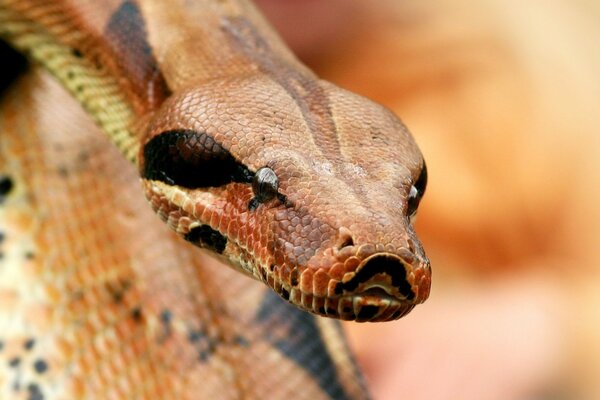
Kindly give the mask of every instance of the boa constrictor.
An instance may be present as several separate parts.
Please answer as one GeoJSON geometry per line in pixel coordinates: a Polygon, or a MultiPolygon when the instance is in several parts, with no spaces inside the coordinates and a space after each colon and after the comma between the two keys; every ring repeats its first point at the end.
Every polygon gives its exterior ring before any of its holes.
{"type": "Polygon", "coordinates": [[[247,0],[55,0],[0,0],[0,57],[3,67],[0,111],[0,399],[153,398],[193,399],[368,398],[337,321],[315,315],[361,321],[385,321],[400,318],[429,296],[431,267],[410,223],[426,186],[426,167],[415,142],[400,121],[387,109],[321,80],[296,59],[247,0]],[[235,268],[224,268],[205,255],[206,250],[235,268]],[[169,230],[152,214],[151,207],[174,232],[169,230]]]}

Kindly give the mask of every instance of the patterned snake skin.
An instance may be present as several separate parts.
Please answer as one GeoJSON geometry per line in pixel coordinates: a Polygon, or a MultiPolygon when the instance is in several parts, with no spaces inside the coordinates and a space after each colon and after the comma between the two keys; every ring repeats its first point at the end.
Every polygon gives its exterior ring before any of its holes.
{"type": "Polygon", "coordinates": [[[426,165],[412,137],[397,118],[383,107],[318,79],[292,55],[250,3],[242,0],[154,1],[76,1],[0,0],[0,51],[4,69],[0,91],[0,399],[146,398],[151,399],[358,399],[369,398],[336,319],[379,321],[398,319],[429,296],[431,267],[410,224],[426,186],[426,165]],[[232,265],[228,269],[212,257],[232,265]]]}

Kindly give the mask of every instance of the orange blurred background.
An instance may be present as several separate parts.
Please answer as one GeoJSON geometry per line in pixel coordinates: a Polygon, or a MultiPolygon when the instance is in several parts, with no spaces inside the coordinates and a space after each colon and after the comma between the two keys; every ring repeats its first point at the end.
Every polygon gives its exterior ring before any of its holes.
{"type": "Polygon", "coordinates": [[[425,154],[430,175],[429,186],[419,214],[417,229],[433,264],[434,276],[431,298],[401,321],[382,324],[346,324],[347,330],[376,399],[467,399],[600,399],[600,165],[600,1],[532,0],[525,2],[510,0],[383,0],[372,2],[357,0],[263,0],[258,2],[302,59],[324,78],[378,101],[393,109],[411,129],[425,154]]]}

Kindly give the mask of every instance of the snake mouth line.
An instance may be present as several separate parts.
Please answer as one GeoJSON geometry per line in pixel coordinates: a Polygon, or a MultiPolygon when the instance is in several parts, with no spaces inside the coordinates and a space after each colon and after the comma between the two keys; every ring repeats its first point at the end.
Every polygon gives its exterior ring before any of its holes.
{"type": "Polygon", "coordinates": [[[402,317],[407,314],[414,308],[415,304],[407,302],[392,295],[381,287],[372,287],[360,293],[347,294],[329,297],[321,297],[305,292],[296,287],[291,287],[284,283],[274,282],[273,286],[269,285],[282,297],[289,302],[303,309],[320,315],[345,320],[351,320],[361,322],[370,322],[391,321],[402,317]]]}

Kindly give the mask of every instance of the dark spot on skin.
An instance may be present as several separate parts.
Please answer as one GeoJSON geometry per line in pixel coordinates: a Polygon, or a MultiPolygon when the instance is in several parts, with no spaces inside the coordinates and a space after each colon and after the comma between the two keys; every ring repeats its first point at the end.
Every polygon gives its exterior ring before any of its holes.
{"type": "Polygon", "coordinates": [[[77,57],[78,58],[82,58],[83,56],[82,52],[80,50],[76,49],[72,49],[72,52],[73,56],[77,57]]]}
{"type": "Polygon", "coordinates": [[[3,201],[5,197],[9,195],[14,186],[12,179],[9,176],[5,175],[0,175],[0,201],[3,201]]]}
{"type": "Polygon", "coordinates": [[[131,317],[137,322],[141,322],[142,320],[142,312],[140,307],[136,307],[131,310],[131,317]]]}
{"type": "Polygon", "coordinates": [[[191,343],[195,343],[201,340],[207,336],[206,334],[207,333],[202,330],[191,330],[188,335],[188,339],[191,343]]]}
{"type": "Polygon", "coordinates": [[[327,315],[338,315],[337,312],[337,310],[330,308],[326,308],[326,311],[327,315]]]}
{"type": "Polygon", "coordinates": [[[371,305],[365,305],[363,306],[362,306],[357,316],[357,320],[361,320],[365,321],[371,319],[378,313],[379,309],[377,306],[371,305]]]}
{"type": "Polygon", "coordinates": [[[30,383],[27,387],[29,394],[28,400],[43,400],[44,398],[43,394],[40,389],[38,385],[34,383],[30,383]]]}
{"type": "Polygon", "coordinates": [[[4,232],[0,232],[0,244],[5,240],[5,236],[4,232]]]}
{"type": "Polygon", "coordinates": [[[35,343],[35,339],[31,338],[27,340],[26,340],[24,344],[24,348],[29,351],[30,350],[34,347],[35,343]]]}
{"type": "Polygon", "coordinates": [[[272,272],[275,270],[276,265],[274,264],[270,264],[269,267],[269,271],[272,272]]]}
{"type": "Polygon", "coordinates": [[[343,309],[343,313],[346,314],[351,312],[353,310],[348,306],[344,306],[343,309]]]}
{"type": "Polygon", "coordinates": [[[124,296],[131,286],[131,282],[127,280],[118,279],[113,281],[108,281],[104,284],[106,289],[109,293],[115,303],[119,303],[123,301],[124,296]]]}
{"type": "Polygon", "coordinates": [[[319,307],[318,311],[320,315],[321,314],[325,314],[325,308],[323,307],[319,307]]]}
{"type": "Polygon", "coordinates": [[[172,314],[170,310],[163,310],[160,315],[160,319],[163,324],[167,325],[171,323],[172,319],[172,314]]]}
{"type": "Polygon", "coordinates": [[[198,360],[203,363],[207,361],[210,357],[216,350],[216,346],[220,343],[215,339],[210,337],[208,333],[205,329],[201,328],[200,329],[196,329],[188,331],[188,341],[194,346],[198,353],[198,360]]]}
{"type": "Polygon", "coordinates": [[[31,260],[35,258],[35,254],[31,251],[27,251],[25,254],[25,258],[29,260],[31,260]]]}
{"type": "Polygon", "coordinates": [[[206,351],[199,351],[199,361],[203,363],[207,361],[209,357],[209,353],[206,351]]]}
{"type": "Polygon", "coordinates": [[[281,297],[287,301],[288,299],[289,301],[289,292],[284,288],[282,288],[280,293],[281,297]]]}
{"type": "Polygon", "coordinates": [[[63,178],[64,178],[68,177],[69,173],[68,169],[66,166],[62,165],[57,168],[57,173],[63,178]]]}
{"type": "Polygon", "coordinates": [[[399,318],[400,318],[400,317],[403,312],[403,310],[401,309],[393,313],[392,318],[389,320],[395,320],[399,318]]]}
{"type": "Polygon", "coordinates": [[[199,247],[209,249],[221,255],[225,249],[227,243],[227,239],[217,231],[206,225],[202,225],[192,229],[189,233],[184,236],[185,240],[190,242],[199,247]]]}
{"type": "Polygon", "coordinates": [[[219,187],[233,182],[244,183],[252,183],[253,173],[245,166],[234,158],[232,154],[205,132],[197,132],[190,130],[173,130],[164,132],[155,136],[145,145],[142,176],[147,179],[161,181],[173,185],[177,185],[191,189],[213,187],[219,187]]]}
{"type": "Polygon", "coordinates": [[[37,373],[41,374],[45,373],[48,369],[48,365],[46,361],[41,359],[39,359],[34,362],[34,368],[37,373]]]}
{"type": "Polygon", "coordinates": [[[234,339],[234,343],[242,347],[249,347],[250,343],[249,342],[245,337],[240,335],[236,335],[234,339]]]}
{"type": "Polygon", "coordinates": [[[19,366],[21,361],[19,357],[16,357],[9,360],[9,366],[15,368],[19,366]]]}
{"type": "Polygon", "coordinates": [[[84,163],[86,163],[89,159],[90,156],[88,152],[86,151],[81,151],[78,155],[77,157],[79,162],[83,164],[84,163]]]}

